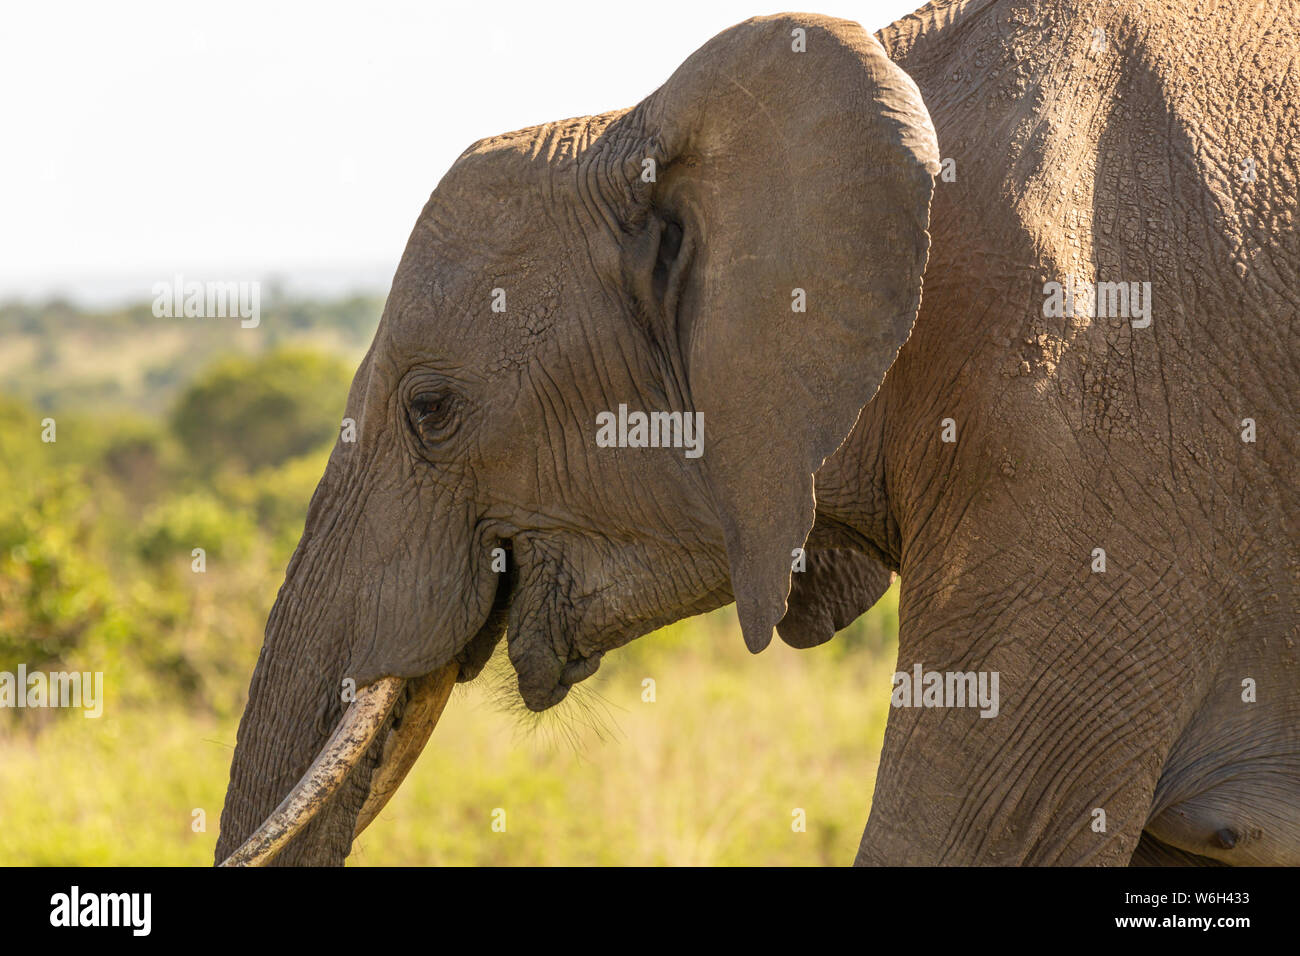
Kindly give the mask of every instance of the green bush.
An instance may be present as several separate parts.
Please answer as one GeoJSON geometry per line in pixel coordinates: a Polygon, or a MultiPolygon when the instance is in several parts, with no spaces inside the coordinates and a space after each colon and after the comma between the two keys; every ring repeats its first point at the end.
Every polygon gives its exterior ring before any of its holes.
{"type": "Polygon", "coordinates": [[[202,548],[206,558],[238,557],[247,553],[251,547],[255,532],[248,515],[225,506],[219,499],[207,492],[194,492],[162,501],[146,514],[136,540],[136,550],[147,562],[160,563],[182,557],[189,563],[194,549],[202,548]]]}
{"type": "Polygon", "coordinates": [[[231,506],[250,516],[271,543],[276,553],[286,560],[302,533],[307,509],[312,495],[324,472],[330,453],[329,446],[324,446],[311,453],[259,471],[251,475],[227,472],[214,479],[215,491],[231,506]]]}
{"type": "Polygon", "coordinates": [[[234,467],[249,471],[279,464],[312,451],[338,434],[352,374],[344,363],[335,357],[298,349],[281,349],[259,358],[233,357],[221,361],[204,373],[183,393],[172,416],[172,428],[196,468],[207,470],[234,467]]]}
{"type": "Polygon", "coordinates": [[[67,662],[84,646],[93,630],[111,613],[112,597],[109,578],[96,558],[93,539],[96,517],[89,495],[74,470],[49,471],[37,486],[6,482],[0,497],[0,662],[26,663],[32,670],[67,662]]]}

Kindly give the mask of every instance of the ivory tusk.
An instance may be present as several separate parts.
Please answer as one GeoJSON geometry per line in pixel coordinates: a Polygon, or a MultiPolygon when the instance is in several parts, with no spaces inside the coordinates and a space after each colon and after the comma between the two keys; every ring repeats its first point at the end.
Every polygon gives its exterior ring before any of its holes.
{"type": "Polygon", "coordinates": [[[354,833],[354,840],[371,823],[395,793],[427,743],[455,685],[459,664],[454,660],[442,669],[409,682],[411,695],[398,722],[389,733],[380,762],[371,778],[369,795],[358,817],[354,833]]]}
{"type": "Polygon", "coordinates": [[[260,866],[272,858],[319,812],[369,747],[384,724],[405,683],[401,678],[388,677],[362,688],[320,753],[294,788],[266,820],[221,866],[260,866]]]}

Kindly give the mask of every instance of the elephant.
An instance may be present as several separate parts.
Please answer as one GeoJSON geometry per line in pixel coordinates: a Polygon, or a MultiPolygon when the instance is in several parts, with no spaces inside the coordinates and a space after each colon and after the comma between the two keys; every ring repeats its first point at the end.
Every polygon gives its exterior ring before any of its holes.
{"type": "Polygon", "coordinates": [[[454,683],[474,679],[503,637],[527,708],[551,708],[617,647],[670,622],[734,602],[746,647],[758,654],[774,636],[802,649],[828,642],[900,576],[898,668],[871,809],[854,862],[861,865],[1192,865],[1300,863],[1300,664],[1297,660],[1297,277],[1296,201],[1300,123],[1293,73],[1298,6],[1184,0],[939,0],[872,35],[853,22],[800,13],[750,19],[712,38],[638,106],[481,139],[458,157],[419,215],[346,405],[356,436],[335,444],[273,608],[241,721],[215,858],[230,864],[340,865],[424,746],[454,683]]]}

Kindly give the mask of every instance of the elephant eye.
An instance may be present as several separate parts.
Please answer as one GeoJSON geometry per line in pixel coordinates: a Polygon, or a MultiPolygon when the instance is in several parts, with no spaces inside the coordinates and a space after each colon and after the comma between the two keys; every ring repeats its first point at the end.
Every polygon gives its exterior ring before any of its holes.
{"type": "Polygon", "coordinates": [[[425,393],[418,396],[412,401],[409,414],[411,424],[417,436],[425,441],[432,441],[447,437],[451,433],[455,419],[455,396],[449,393],[425,393]]]}

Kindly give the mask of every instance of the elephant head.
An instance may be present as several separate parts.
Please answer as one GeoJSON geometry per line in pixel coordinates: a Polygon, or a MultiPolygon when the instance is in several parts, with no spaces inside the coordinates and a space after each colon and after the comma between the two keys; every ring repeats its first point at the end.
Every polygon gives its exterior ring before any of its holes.
{"type": "Polygon", "coordinates": [[[847,435],[907,337],[918,309],[937,152],[930,120],[913,83],[858,24],[803,15],[753,19],[721,33],[689,58],[662,87],[632,109],[562,121],[482,140],[463,153],[433,192],[410,237],[374,340],[348,394],[356,441],[339,440],[309,507],[304,531],[273,609],[239,733],[217,851],[220,861],[259,831],[238,861],[336,865],[418,753],[453,681],[473,678],[504,634],[525,705],[545,710],[596,669],[604,653],[669,622],[735,601],[748,648],[761,651],[787,610],[793,552],[804,544],[814,520],[814,473],[847,435]]]}

